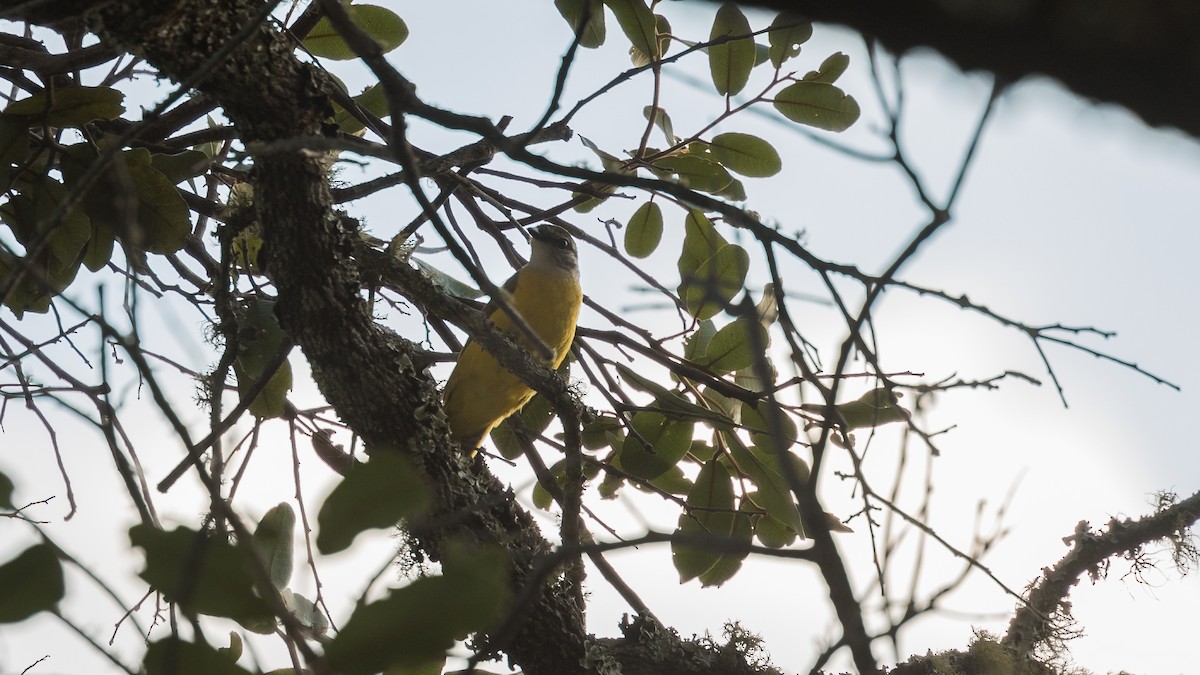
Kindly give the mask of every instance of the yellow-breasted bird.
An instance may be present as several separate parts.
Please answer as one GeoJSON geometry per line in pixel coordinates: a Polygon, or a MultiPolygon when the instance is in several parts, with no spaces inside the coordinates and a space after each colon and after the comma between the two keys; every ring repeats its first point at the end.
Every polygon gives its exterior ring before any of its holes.
{"type": "MultiPolygon", "coordinates": [[[[550,368],[557,368],[565,358],[573,340],[582,299],[576,245],[569,233],[558,225],[546,224],[531,229],[532,243],[530,261],[516,272],[502,287],[507,305],[520,315],[537,336],[553,351],[553,357],[545,361],[550,368]]],[[[473,451],[479,447],[492,429],[526,404],[535,394],[520,378],[503,367],[476,342],[471,341],[463,350],[443,392],[445,408],[452,435],[465,449],[473,451]]],[[[484,310],[497,328],[514,336],[518,343],[537,356],[538,352],[503,308],[490,306],[484,310]]]]}

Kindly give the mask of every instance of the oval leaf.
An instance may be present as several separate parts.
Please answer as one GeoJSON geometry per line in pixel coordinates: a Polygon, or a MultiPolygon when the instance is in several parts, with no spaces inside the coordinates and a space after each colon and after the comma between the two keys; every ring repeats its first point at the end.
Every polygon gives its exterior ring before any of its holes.
{"type": "Polygon", "coordinates": [[[676,533],[691,540],[686,543],[681,540],[672,542],[672,560],[682,583],[701,576],[721,560],[720,537],[728,537],[734,526],[734,500],[733,481],[728,469],[722,462],[715,459],[704,464],[687,499],[688,511],[680,515],[676,533]],[[714,539],[713,546],[706,546],[694,540],[710,537],[714,539]]]}
{"type": "Polygon", "coordinates": [[[782,12],[774,19],[770,26],[768,35],[769,47],[768,55],[773,65],[778,69],[785,61],[798,55],[801,50],[801,45],[812,36],[812,23],[801,16],[786,12],[782,12]]]}
{"type": "Polygon", "coordinates": [[[793,121],[825,130],[839,132],[849,128],[860,116],[860,108],[854,98],[846,94],[836,86],[822,82],[800,81],[782,90],[774,98],[774,106],[784,116],[793,121]]]}
{"type": "Polygon", "coordinates": [[[725,245],[714,255],[699,266],[691,275],[684,277],[679,288],[679,292],[689,312],[696,318],[702,320],[711,318],[724,309],[738,292],[742,289],[749,266],[749,254],[739,245],[725,245]]]}
{"type": "Polygon", "coordinates": [[[637,435],[631,434],[625,439],[619,456],[621,467],[631,475],[648,480],[662,475],[673,467],[685,456],[691,445],[694,421],[671,419],[660,413],[648,411],[638,411],[630,422],[637,435]],[[643,441],[651,446],[645,448],[643,441]]]}
{"type": "Polygon", "coordinates": [[[0,566],[0,624],[19,622],[42,611],[52,610],[64,596],[64,584],[61,564],[52,547],[46,544],[39,544],[30,547],[11,560],[0,566]]]}
{"type": "Polygon", "coordinates": [[[661,209],[656,202],[647,202],[637,209],[630,219],[626,229],[624,241],[626,250],[630,256],[637,258],[646,258],[656,249],[661,240],[663,232],[663,218],[661,209]]]}
{"type": "Polygon", "coordinates": [[[638,51],[654,60],[658,60],[661,55],[657,33],[657,19],[643,0],[604,0],[604,4],[612,10],[619,24],[631,43],[633,49],[638,51]]]}
{"type": "Polygon", "coordinates": [[[766,141],[753,135],[740,133],[724,133],[713,138],[710,147],[715,157],[731,170],[748,177],[765,177],[774,175],[782,169],[781,159],[777,151],[766,141]]]}
{"type": "MultiPolygon", "coordinates": [[[[389,9],[373,5],[351,5],[346,8],[352,20],[380,45],[384,53],[390,52],[404,42],[409,34],[409,29],[403,20],[389,9]]],[[[335,60],[351,60],[359,57],[345,42],[327,18],[322,18],[309,33],[303,42],[304,47],[314,55],[335,60]]]]}
{"type": "Polygon", "coordinates": [[[317,521],[318,526],[317,547],[323,555],[338,552],[349,547],[357,535],[369,529],[392,527],[402,518],[421,510],[428,501],[427,488],[399,451],[384,449],[375,449],[366,464],[355,464],[346,477],[334,489],[319,510],[317,521]]]}
{"type": "Polygon", "coordinates": [[[603,44],[606,36],[605,21],[603,5],[599,0],[555,0],[555,5],[561,15],[576,34],[580,46],[587,48],[597,48],[603,44]]]}
{"type": "MultiPolygon", "coordinates": [[[[755,64],[756,48],[751,38],[747,37],[709,46],[708,51],[710,70],[714,85],[718,93],[724,95],[735,95],[744,88],[748,81],[750,73],[755,64]]],[[[735,4],[727,3],[718,8],[710,34],[710,41],[733,36],[747,36],[752,32],[748,20],[735,4]]]]}
{"type": "Polygon", "coordinates": [[[50,126],[61,127],[81,127],[94,120],[103,120],[110,121],[118,118],[124,111],[123,101],[124,93],[108,87],[83,87],[73,86],[56,89],[51,93],[43,92],[9,105],[5,110],[5,114],[36,118],[50,126]]]}

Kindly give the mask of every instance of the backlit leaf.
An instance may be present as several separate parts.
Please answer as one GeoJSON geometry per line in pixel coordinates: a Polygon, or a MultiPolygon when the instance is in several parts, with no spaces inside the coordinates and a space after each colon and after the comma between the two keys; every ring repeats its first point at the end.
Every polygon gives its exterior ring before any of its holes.
{"type": "Polygon", "coordinates": [[[107,87],[87,87],[71,86],[38,93],[9,105],[5,110],[4,114],[32,118],[53,127],[80,127],[94,120],[115,120],[124,112],[123,93],[115,89],[107,87]]]}
{"type": "Polygon", "coordinates": [[[772,21],[768,35],[769,47],[769,57],[773,65],[778,69],[787,60],[796,56],[800,53],[802,44],[812,36],[812,27],[811,22],[795,14],[785,12],[780,14],[772,21]]]}
{"type": "Polygon", "coordinates": [[[710,145],[712,152],[720,162],[733,171],[748,177],[765,177],[777,174],[782,169],[782,161],[777,151],[766,141],[753,135],[738,133],[725,133],[714,137],[710,145]]]}
{"type": "Polygon", "coordinates": [[[749,268],[749,255],[741,246],[730,244],[722,247],[712,257],[705,261],[689,276],[684,277],[679,288],[679,292],[689,312],[698,319],[702,320],[710,318],[722,311],[742,288],[749,268]]]}
{"type": "Polygon", "coordinates": [[[606,34],[604,8],[601,0],[555,0],[555,5],[561,15],[573,31],[577,34],[580,46],[587,48],[597,48],[604,43],[606,34]]]}
{"type": "MultiPolygon", "coordinates": [[[[714,85],[718,93],[724,95],[738,94],[746,85],[755,62],[755,45],[751,38],[747,37],[709,46],[708,51],[710,70],[714,85]]],[[[744,36],[752,33],[748,20],[735,4],[727,3],[718,8],[710,34],[710,41],[730,36],[744,36]]]]}
{"type": "MultiPolygon", "coordinates": [[[[403,20],[391,10],[375,5],[356,4],[345,7],[351,18],[358,26],[378,43],[385,54],[404,42],[409,34],[409,29],[403,20]]],[[[322,18],[307,35],[303,42],[304,47],[314,55],[335,60],[351,60],[359,57],[341,37],[327,18],[322,18]]]]}
{"type": "Polygon", "coordinates": [[[860,108],[854,98],[846,94],[836,86],[822,82],[801,81],[793,84],[778,92],[774,99],[774,106],[779,112],[792,121],[830,131],[840,132],[850,127],[860,116],[860,108]]]}
{"type": "Polygon", "coordinates": [[[659,59],[661,55],[657,33],[657,20],[643,0],[604,0],[604,4],[612,10],[619,24],[631,43],[633,48],[654,60],[659,59]]]}
{"type": "Polygon", "coordinates": [[[663,218],[661,209],[656,202],[647,202],[636,210],[627,225],[624,240],[626,250],[630,256],[637,258],[646,258],[656,249],[661,240],[663,232],[663,218]]]}

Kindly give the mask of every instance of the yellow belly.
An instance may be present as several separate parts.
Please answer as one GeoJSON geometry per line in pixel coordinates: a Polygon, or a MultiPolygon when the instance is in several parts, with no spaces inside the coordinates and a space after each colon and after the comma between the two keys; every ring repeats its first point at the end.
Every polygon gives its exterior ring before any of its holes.
{"type": "MultiPolygon", "coordinates": [[[[477,448],[492,429],[527,403],[534,393],[525,383],[502,366],[476,342],[471,342],[463,351],[444,391],[445,409],[453,436],[472,449],[477,448]]],[[[565,358],[573,340],[582,296],[577,280],[569,275],[525,268],[520,271],[516,290],[509,298],[509,305],[521,315],[534,331],[554,352],[554,358],[547,363],[556,369],[565,358]]],[[[538,354],[519,333],[510,317],[499,308],[490,317],[498,329],[518,337],[518,341],[533,353],[538,354]]]]}

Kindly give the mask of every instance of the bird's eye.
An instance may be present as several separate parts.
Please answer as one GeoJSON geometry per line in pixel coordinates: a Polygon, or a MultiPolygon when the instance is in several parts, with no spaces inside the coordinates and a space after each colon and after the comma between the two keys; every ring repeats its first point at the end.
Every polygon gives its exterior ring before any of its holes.
{"type": "Polygon", "coordinates": [[[559,248],[566,251],[569,247],[569,242],[565,239],[560,239],[555,241],[559,248]]]}

